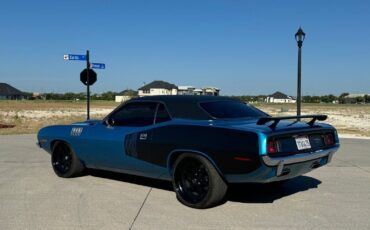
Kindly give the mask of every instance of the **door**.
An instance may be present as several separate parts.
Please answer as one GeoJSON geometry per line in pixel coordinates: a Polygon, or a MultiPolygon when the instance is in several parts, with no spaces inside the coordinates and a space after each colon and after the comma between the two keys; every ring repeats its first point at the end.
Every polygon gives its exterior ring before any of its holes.
{"type": "Polygon", "coordinates": [[[108,169],[139,170],[150,171],[150,167],[142,167],[149,156],[150,158],[151,130],[153,127],[157,103],[153,102],[130,102],[113,112],[107,119],[106,123],[90,128],[91,132],[89,142],[91,153],[91,159],[96,168],[108,169]]]}

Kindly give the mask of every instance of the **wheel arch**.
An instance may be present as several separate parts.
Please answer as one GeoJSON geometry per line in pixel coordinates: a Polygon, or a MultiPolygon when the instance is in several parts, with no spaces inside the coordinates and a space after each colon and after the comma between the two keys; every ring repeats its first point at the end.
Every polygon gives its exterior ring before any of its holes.
{"type": "Polygon", "coordinates": [[[84,160],[82,159],[81,158],[72,147],[70,143],[67,141],[63,139],[55,139],[50,142],[50,153],[53,154],[53,152],[54,148],[57,143],[60,144],[64,144],[75,154],[78,159],[84,166],[85,168],[86,166],[86,164],[84,160]]]}
{"type": "Polygon", "coordinates": [[[73,152],[73,150],[70,145],[66,140],[60,139],[55,139],[51,141],[50,144],[50,149],[51,153],[53,152],[54,148],[57,143],[61,143],[66,144],[73,152]]]}
{"type": "Polygon", "coordinates": [[[207,154],[203,152],[195,150],[187,149],[177,149],[172,151],[171,151],[167,159],[167,166],[169,173],[169,175],[172,175],[174,170],[173,168],[174,162],[175,164],[176,159],[182,155],[187,153],[199,155],[207,159],[214,167],[219,174],[223,179],[225,182],[226,180],[222,172],[219,168],[214,160],[207,154]]]}

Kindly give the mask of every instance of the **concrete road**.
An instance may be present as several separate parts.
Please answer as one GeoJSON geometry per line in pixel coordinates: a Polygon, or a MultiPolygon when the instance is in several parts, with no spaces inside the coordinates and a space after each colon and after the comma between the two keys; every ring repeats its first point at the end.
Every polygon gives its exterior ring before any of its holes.
{"type": "Polygon", "coordinates": [[[280,188],[253,185],[235,186],[230,187],[227,201],[222,205],[208,210],[198,210],[185,207],[177,201],[169,183],[125,175],[91,170],[88,175],[79,178],[63,179],[55,176],[50,165],[50,156],[36,147],[34,135],[18,135],[16,136],[0,136],[0,229],[170,229],[370,229],[370,140],[342,139],[342,146],[339,152],[335,155],[331,164],[288,182],[280,188]]]}

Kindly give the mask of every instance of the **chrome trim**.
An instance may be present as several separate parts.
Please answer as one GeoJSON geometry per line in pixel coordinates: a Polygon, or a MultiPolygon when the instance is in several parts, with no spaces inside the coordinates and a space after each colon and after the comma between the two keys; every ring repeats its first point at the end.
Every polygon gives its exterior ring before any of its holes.
{"type": "Polygon", "coordinates": [[[320,150],[313,152],[298,154],[290,156],[279,157],[275,157],[263,156],[262,157],[263,162],[268,166],[278,166],[277,169],[277,176],[281,175],[283,167],[287,164],[291,164],[303,162],[317,159],[328,156],[328,164],[331,160],[332,156],[339,148],[339,144],[334,147],[330,148],[331,149],[320,150]]]}
{"type": "Polygon", "coordinates": [[[279,175],[281,175],[284,167],[284,161],[279,161],[277,168],[276,174],[279,175]]]}

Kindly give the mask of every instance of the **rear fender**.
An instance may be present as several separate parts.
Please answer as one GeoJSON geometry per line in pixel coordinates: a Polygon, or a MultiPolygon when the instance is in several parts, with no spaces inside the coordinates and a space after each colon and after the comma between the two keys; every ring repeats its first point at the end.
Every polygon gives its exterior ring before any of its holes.
{"type": "Polygon", "coordinates": [[[188,153],[196,154],[202,156],[208,160],[214,166],[216,170],[223,179],[225,179],[223,175],[217,165],[207,154],[196,150],[184,149],[175,149],[177,150],[173,150],[169,155],[167,159],[167,166],[169,173],[170,176],[172,176],[173,172],[173,165],[176,160],[181,154],[188,153]]]}

